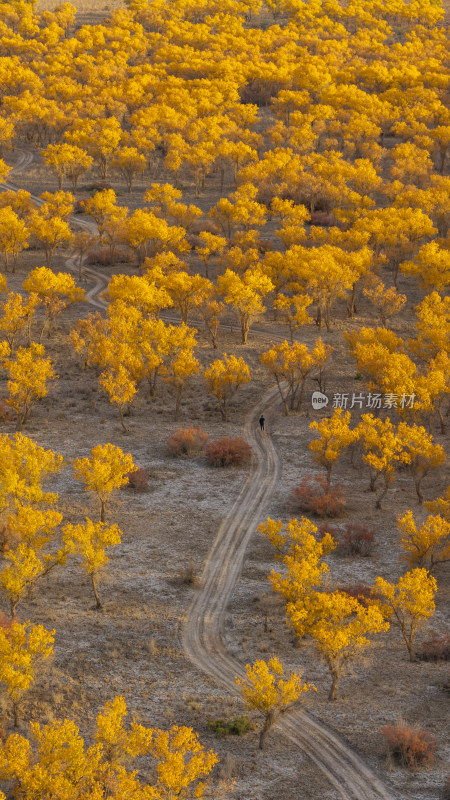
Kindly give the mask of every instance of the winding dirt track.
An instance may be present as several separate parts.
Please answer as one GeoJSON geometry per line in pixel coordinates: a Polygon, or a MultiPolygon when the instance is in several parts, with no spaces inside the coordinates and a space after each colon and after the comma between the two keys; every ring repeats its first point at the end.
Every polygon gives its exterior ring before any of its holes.
{"type": "MultiPolygon", "coordinates": [[[[268,432],[261,435],[257,430],[259,413],[263,410],[267,419],[279,401],[278,390],[272,390],[263,397],[257,407],[249,413],[244,426],[245,438],[254,448],[255,458],[251,472],[239,496],[222,522],[206,563],[200,588],[187,614],[182,633],[182,642],[186,654],[196,666],[219,682],[231,693],[236,693],[235,675],[241,677],[245,674],[242,665],[231,657],[226,650],[222,638],[225,613],[241,573],[247,547],[258,523],[262,517],[280,477],[281,467],[280,459],[268,432]]],[[[356,753],[336,734],[306,712],[296,711],[281,718],[276,727],[310,757],[337,790],[342,800],[393,800],[394,796],[356,753]]]]}
{"type": "MultiPolygon", "coordinates": [[[[193,664],[213,678],[231,693],[236,693],[235,676],[244,676],[243,666],[231,657],[225,647],[222,637],[225,613],[241,573],[247,548],[259,522],[263,519],[272,494],[280,478],[281,462],[269,433],[259,434],[257,427],[258,416],[263,410],[268,420],[279,402],[278,389],[273,389],[261,398],[257,406],[249,412],[244,425],[244,436],[253,448],[255,455],[251,471],[239,496],[222,522],[204,568],[201,585],[186,616],[182,630],[182,643],[186,654],[193,664]]],[[[306,712],[294,711],[281,718],[276,727],[311,759],[336,789],[342,800],[394,800],[398,796],[391,792],[355,752],[336,734],[306,712]]],[[[90,304],[98,308],[105,308],[106,304],[101,295],[107,285],[107,277],[84,266],[82,271],[93,285],[86,293],[86,298],[90,304]]],[[[12,172],[24,171],[33,161],[33,154],[27,151],[20,151],[12,172]]],[[[95,223],[72,216],[70,222],[92,233],[97,231],[95,223]]],[[[281,338],[264,332],[252,329],[253,333],[268,339],[281,338]]],[[[18,190],[14,184],[7,182],[0,185],[0,190],[18,190]]],[[[75,271],[75,256],[67,260],[67,266],[75,271]]],[[[33,201],[39,206],[43,201],[32,195],[33,201]]]]}

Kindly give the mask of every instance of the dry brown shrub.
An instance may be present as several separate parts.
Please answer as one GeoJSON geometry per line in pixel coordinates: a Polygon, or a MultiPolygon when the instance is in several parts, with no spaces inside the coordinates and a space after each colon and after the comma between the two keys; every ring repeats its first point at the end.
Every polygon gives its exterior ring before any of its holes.
{"type": "Polygon", "coordinates": [[[167,446],[172,456],[189,455],[197,455],[204,452],[208,438],[208,434],[203,432],[201,428],[197,428],[191,426],[185,429],[181,428],[170,436],[167,442],[167,446]]]}
{"type": "Polygon", "coordinates": [[[328,487],[325,476],[311,476],[303,479],[297,488],[295,488],[295,495],[301,510],[315,515],[321,517],[338,517],[345,511],[346,505],[343,486],[337,485],[328,487]]]}
{"type": "Polygon", "coordinates": [[[435,739],[429,732],[402,724],[390,725],[383,728],[383,735],[389,755],[402,765],[414,770],[419,766],[428,764],[434,759],[435,739]]]}
{"type": "Polygon", "coordinates": [[[253,451],[251,447],[243,438],[239,437],[224,437],[219,440],[210,443],[207,447],[206,453],[208,464],[215,467],[238,466],[248,464],[251,460],[253,451]]]}

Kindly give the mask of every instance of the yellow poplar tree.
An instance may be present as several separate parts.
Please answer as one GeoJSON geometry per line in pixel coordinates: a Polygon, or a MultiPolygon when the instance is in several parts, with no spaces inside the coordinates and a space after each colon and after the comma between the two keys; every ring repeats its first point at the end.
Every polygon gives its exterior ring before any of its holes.
{"type": "Polygon", "coordinates": [[[80,555],[82,559],[82,565],[91,577],[92,586],[96,602],[96,608],[101,610],[102,606],[98,592],[97,583],[99,570],[107,564],[109,559],[106,554],[107,548],[120,544],[122,533],[116,525],[107,526],[102,522],[94,523],[88,517],[84,525],[69,524],[64,527],[63,536],[69,552],[80,555]]]}
{"type": "Polygon", "coordinates": [[[192,797],[201,798],[205,792],[206,784],[202,779],[208,775],[219,760],[216,754],[212,751],[206,751],[200,742],[196,733],[190,727],[174,725],[169,731],[153,730],[152,741],[148,750],[156,761],[157,783],[155,789],[156,797],[179,798],[183,800],[188,800],[192,797]]]}
{"type": "Polygon", "coordinates": [[[57,176],[59,189],[63,189],[63,183],[66,176],[71,180],[73,191],[76,191],[79,178],[92,166],[93,158],[86,151],[79,147],[65,142],[55,144],[49,144],[45,151],[40,151],[45,162],[57,176]]]}
{"type": "Polygon", "coordinates": [[[286,416],[292,411],[298,411],[301,407],[306,379],[314,367],[315,361],[313,353],[309,350],[306,344],[295,342],[290,346],[286,340],[281,344],[275,346],[261,355],[260,362],[275,379],[283,404],[286,416]]]}
{"type": "Polygon", "coordinates": [[[274,310],[280,316],[281,320],[287,324],[289,328],[291,345],[293,344],[295,331],[302,325],[313,322],[306,309],[312,304],[313,300],[311,296],[303,294],[295,294],[291,297],[281,293],[277,297],[274,301],[274,310]]]}
{"type": "MultiPolygon", "coordinates": [[[[366,607],[354,598],[343,592],[337,591],[332,593],[320,592],[315,593],[316,611],[316,620],[310,630],[310,634],[316,643],[321,654],[328,666],[332,680],[328,700],[336,700],[339,681],[341,677],[355,659],[370,643],[369,636],[387,630],[389,626],[380,610],[372,605],[366,607]]],[[[288,613],[292,624],[295,630],[297,617],[300,609],[298,603],[288,607],[288,613]]],[[[300,618],[302,623],[302,614],[300,618]]]]}
{"type": "Polygon", "coordinates": [[[430,470],[440,467],[445,461],[445,452],[442,446],[438,444],[434,444],[432,435],[427,432],[424,427],[400,422],[397,429],[397,433],[399,438],[403,443],[405,450],[408,455],[408,467],[413,476],[414,482],[419,504],[423,503],[423,497],[421,489],[421,484],[424,477],[428,474],[430,470]]]}
{"type": "Polygon", "coordinates": [[[415,255],[413,260],[405,261],[400,264],[400,268],[402,272],[408,275],[416,275],[420,277],[421,282],[425,287],[429,287],[438,292],[445,292],[446,287],[450,286],[450,252],[447,248],[443,247],[436,241],[432,241],[422,247],[415,255]]]}
{"type": "Polygon", "coordinates": [[[212,362],[209,367],[205,370],[204,375],[209,392],[215,396],[218,402],[218,406],[223,419],[227,421],[230,400],[234,397],[240,386],[244,385],[250,381],[250,371],[248,366],[242,357],[230,356],[224,354],[223,359],[218,359],[212,362]]]}
{"type": "Polygon", "coordinates": [[[206,330],[210,338],[213,348],[217,350],[217,340],[221,317],[222,317],[225,306],[223,303],[216,299],[206,299],[199,308],[199,312],[204,322],[206,330]]]}
{"type": "Polygon", "coordinates": [[[403,309],[407,301],[406,295],[398,293],[396,287],[392,287],[386,288],[382,281],[378,281],[376,285],[372,288],[363,289],[363,293],[376,308],[383,326],[386,326],[388,318],[397,314],[403,309]]]}
{"type": "Polygon", "coordinates": [[[416,568],[402,576],[396,585],[378,577],[374,586],[374,592],[377,598],[376,602],[385,618],[389,620],[391,625],[398,628],[406,645],[411,662],[416,661],[415,638],[418,631],[433,615],[435,610],[434,596],[437,590],[437,583],[425,568],[416,568]]]}
{"type": "Polygon", "coordinates": [[[126,484],[128,479],[128,473],[135,469],[132,456],[123,452],[120,448],[110,443],[103,445],[98,445],[92,448],[90,457],[75,460],[73,464],[76,477],[84,482],[86,491],[91,491],[99,498],[101,506],[101,522],[105,523],[105,510],[107,497],[115,490],[126,484]]]}
{"type": "Polygon", "coordinates": [[[62,520],[62,515],[58,512],[48,509],[37,508],[31,505],[19,505],[16,500],[16,510],[7,516],[7,523],[12,541],[18,543],[6,549],[4,566],[0,574],[0,581],[7,596],[10,604],[11,617],[15,614],[16,608],[27,592],[29,595],[35,583],[57,566],[66,562],[67,549],[63,546],[56,550],[55,545],[55,532],[62,520]],[[45,551],[46,545],[51,542],[50,552],[45,551]]]}
{"type": "Polygon", "coordinates": [[[139,173],[143,173],[146,168],[146,157],[134,147],[123,147],[115,151],[111,161],[112,166],[122,174],[126,182],[129,194],[132,190],[132,186],[135,176],[139,173]]]}
{"type": "Polygon", "coordinates": [[[199,372],[201,368],[198,359],[194,356],[193,351],[196,345],[196,340],[192,329],[183,323],[179,326],[167,326],[165,334],[161,343],[162,362],[160,372],[162,379],[171,387],[176,399],[175,417],[178,417],[183,392],[190,377],[199,372]]]}
{"type": "Polygon", "coordinates": [[[330,487],[331,473],[334,466],[342,451],[355,441],[357,437],[354,431],[349,428],[351,416],[349,411],[345,412],[339,407],[333,413],[332,417],[323,419],[319,422],[315,421],[310,424],[310,430],[317,431],[319,438],[312,441],[309,445],[310,450],[313,452],[315,461],[325,467],[327,478],[327,486],[330,487]]]}
{"type": "Polygon", "coordinates": [[[22,250],[28,247],[28,240],[30,232],[25,223],[10,206],[0,207],[0,250],[3,254],[5,267],[5,272],[8,272],[9,261],[11,256],[13,260],[12,272],[14,273],[16,269],[17,261],[19,255],[22,250]]]}
{"type": "MultiPolygon", "coordinates": [[[[99,377],[99,383],[101,387],[109,396],[110,402],[118,408],[122,428],[124,432],[128,431],[124,419],[124,410],[130,406],[137,392],[137,387],[136,380],[124,364],[119,363],[103,371],[99,377]]],[[[136,358],[133,349],[127,348],[130,352],[130,357],[128,360],[136,358]]],[[[121,346],[122,355],[125,347],[121,346]]]]}
{"type": "Polygon", "coordinates": [[[45,251],[46,255],[47,266],[50,267],[55,250],[62,245],[67,245],[71,243],[73,238],[69,225],[66,221],[57,216],[49,218],[43,217],[40,211],[34,211],[30,216],[30,222],[29,224],[30,230],[36,238],[42,245],[45,251]]]}
{"type": "Polygon", "coordinates": [[[14,620],[8,628],[0,626],[0,682],[5,684],[13,706],[14,726],[18,728],[19,720],[19,709],[21,698],[35,678],[37,664],[52,655],[55,631],[50,632],[40,625],[32,625],[29,621],[22,624],[14,620]]]}
{"type": "Polygon", "coordinates": [[[243,701],[250,710],[257,710],[263,715],[264,721],[259,740],[259,749],[263,750],[266,735],[278,716],[287,712],[300,698],[303,693],[317,688],[311,684],[306,684],[301,681],[301,673],[285,674],[285,670],[278,658],[274,657],[267,662],[258,659],[253,665],[247,664],[245,668],[246,676],[243,680],[236,677],[236,682],[240,689],[243,701]]]}
{"type": "Polygon", "coordinates": [[[101,800],[107,793],[111,800],[154,800],[158,798],[186,800],[193,797],[202,798],[206,787],[204,780],[218,761],[216,753],[205,750],[192,728],[174,725],[169,731],[147,728],[133,721],[128,729],[123,724],[127,711],[124,697],[117,697],[107,704],[97,718],[97,728],[92,745],[86,749],[78,728],[72,721],[55,722],[41,727],[38,723],[31,723],[31,732],[34,743],[17,734],[10,735],[0,747],[0,777],[18,786],[23,800],[33,800],[37,797],[58,797],[67,800],[101,800]],[[153,757],[155,763],[156,781],[154,786],[143,784],[139,778],[137,770],[129,771],[128,762],[147,754],[153,757]]]}
{"type": "Polygon", "coordinates": [[[199,275],[191,275],[184,270],[180,270],[167,275],[163,282],[163,286],[168,293],[172,301],[174,307],[179,311],[182,323],[188,324],[188,316],[192,309],[196,308],[201,305],[204,300],[212,294],[213,286],[209,280],[199,275]]]}
{"type": "Polygon", "coordinates": [[[442,496],[433,501],[429,501],[424,503],[425,507],[434,514],[438,514],[444,517],[446,521],[450,522],[450,485],[449,483],[446,493],[442,496]]]}
{"type": "Polygon", "coordinates": [[[27,422],[30,411],[37,401],[47,395],[48,391],[47,382],[58,377],[54,371],[49,357],[45,357],[45,350],[42,344],[32,342],[28,348],[18,347],[14,360],[5,358],[3,364],[8,373],[9,379],[7,384],[9,396],[5,402],[14,409],[17,416],[17,424],[19,429],[27,422]]]}
{"type": "Polygon", "coordinates": [[[70,274],[61,272],[55,273],[47,267],[38,267],[32,270],[23,284],[23,288],[31,294],[37,296],[44,305],[45,317],[40,336],[41,341],[44,330],[50,331],[55,318],[72,303],[84,301],[86,296],[84,290],[76,286],[74,279],[70,274]]]}
{"type": "Polygon", "coordinates": [[[19,293],[9,292],[5,301],[1,306],[0,329],[3,333],[10,347],[11,351],[13,350],[16,338],[22,329],[27,328],[30,336],[30,329],[35,310],[39,304],[39,298],[33,295],[26,299],[19,293]]]}
{"type": "Polygon", "coordinates": [[[398,527],[401,545],[404,551],[404,559],[412,566],[424,567],[431,570],[435,564],[450,560],[450,521],[439,515],[429,515],[422,525],[418,526],[411,511],[408,511],[398,519],[398,527]]]}
{"type": "Polygon", "coordinates": [[[196,254],[201,258],[205,265],[205,274],[206,278],[209,278],[209,267],[211,258],[222,253],[227,243],[225,238],[206,231],[201,231],[199,235],[201,246],[196,248],[196,254]]]}
{"type": "Polygon", "coordinates": [[[376,480],[381,475],[383,482],[383,488],[376,501],[376,508],[380,509],[382,501],[388,490],[390,483],[394,480],[396,467],[401,464],[410,464],[410,457],[405,447],[403,438],[400,437],[389,419],[383,420],[376,418],[371,414],[363,414],[360,422],[355,429],[355,435],[362,441],[364,462],[368,464],[371,471],[370,486],[371,491],[375,491],[376,480]]]}
{"type": "Polygon", "coordinates": [[[38,506],[46,504],[53,505],[56,501],[58,495],[43,490],[42,483],[45,478],[59,471],[64,463],[62,456],[39,446],[29,438],[17,432],[14,436],[0,435],[0,447],[2,454],[0,461],[0,516],[16,509],[16,504],[38,506]]]}
{"type": "Polygon", "coordinates": [[[227,269],[224,275],[218,277],[218,284],[220,291],[224,296],[225,302],[235,308],[241,325],[242,342],[246,344],[251,322],[265,311],[262,299],[273,290],[273,285],[270,279],[258,268],[256,269],[247,270],[241,277],[232,271],[227,269]]]}
{"type": "Polygon", "coordinates": [[[292,519],[286,524],[268,518],[266,522],[259,525],[258,531],[269,539],[277,551],[277,558],[283,562],[285,574],[272,571],[269,577],[273,590],[282,596],[286,603],[293,603],[297,609],[295,628],[297,635],[301,637],[308,633],[315,619],[316,610],[312,601],[315,588],[321,585],[324,575],[330,570],[323,559],[335,549],[336,543],[327,531],[318,542],[317,535],[317,527],[306,518],[292,519]],[[300,620],[300,607],[303,615],[300,620]]]}

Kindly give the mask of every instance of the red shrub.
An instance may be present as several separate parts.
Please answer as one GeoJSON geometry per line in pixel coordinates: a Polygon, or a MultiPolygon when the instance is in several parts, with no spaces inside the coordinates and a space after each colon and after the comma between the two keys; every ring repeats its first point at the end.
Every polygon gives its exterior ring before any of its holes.
{"type": "Polygon", "coordinates": [[[208,438],[208,434],[202,431],[202,429],[191,426],[185,429],[180,428],[179,430],[171,435],[167,441],[167,446],[170,452],[173,456],[186,455],[194,455],[204,452],[208,438]]]}
{"type": "Polygon", "coordinates": [[[314,225],[323,226],[327,226],[332,225],[333,221],[332,215],[324,211],[316,210],[318,211],[311,212],[310,217],[309,224],[314,225]]]}
{"type": "Polygon", "coordinates": [[[362,524],[356,523],[349,523],[343,533],[338,536],[338,543],[339,541],[338,552],[342,555],[346,555],[350,556],[359,555],[367,557],[371,554],[373,546],[374,532],[362,524]]]}
{"type": "Polygon", "coordinates": [[[390,755],[403,765],[413,769],[419,765],[431,762],[434,758],[435,738],[428,732],[399,724],[395,726],[389,725],[383,729],[383,735],[386,741],[387,748],[390,755]]]}
{"type": "Polygon", "coordinates": [[[0,613],[0,628],[5,629],[3,630],[8,630],[11,628],[13,620],[9,619],[1,610],[0,613]]]}
{"type": "Polygon", "coordinates": [[[3,399],[1,399],[0,402],[0,419],[3,421],[11,421],[14,417],[14,415],[10,408],[7,405],[3,399]]]}
{"type": "Polygon", "coordinates": [[[136,468],[138,469],[132,471],[128,473],[128,486],[133,489],[137,491],[142,491],[146,490],[149,486],[148,481],[149,474],[147,470],[141,467],[136,468]]]}
{"type": "Polygon", "coordinates": [[[317,537],[320,541],[326,533],[330,534],[333,539],[338,542],[340,534],[339,529],[327,522],[324,522],[319,525],[317,533],[317,537]]]}
{"type": "Polygon", "coordinates": [[[251,446],[241,437],[223,437],[222,439],[212,442],[207,446],[206,453],[208,464],[211,466],[220,466],[224,467],[233,465],[237,466],[246,464],[250,462],[253,452],[251,446]]]}
{"type": "Polygon", "coordinates": [[[367,607],[367,600],[374,597],[370,587],[364,584],[359,583],[347,586],[340,587],[340,591],[359,601],[364,607],[367,607]]]}
{"type": "Polygon", "coordinates": [[[423,643],[421,652],[417,654],[420,660],[436,662],[441,661],[450,661],[450,633],[445,633],[441,634],[437,632],[433,632],[430,639],[423,643]]]}
{"type": "Polygon", "coordinates": [[[320,517],[337,517],[345,511],[346,503],[342,486],[335,486],[327,487],[325,476],[316,476],[314,477],[308,477],[302,480],[299,486],[295,488],[295,494],[299,502],[300,509],[320,517]]]}
{"type": "Polygon", "coordinates": [[[4,519],[0,521],[0,555],[4,555],[8,550],[16,546],[20,539],[20,535],[12,531],[7,521],[4,519]]]}

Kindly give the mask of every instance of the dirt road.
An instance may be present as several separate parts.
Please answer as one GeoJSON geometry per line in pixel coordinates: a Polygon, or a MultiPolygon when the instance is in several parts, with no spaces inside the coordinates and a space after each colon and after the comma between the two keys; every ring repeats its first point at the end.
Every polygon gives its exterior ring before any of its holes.
{"type": "MultiPolygon", "coordinates": [[[[204,569],[201,584],[187,615],[182,632],[183,647],[191,662],[219,682],[231,693],[236,693],[235,676],[244,676],[244,668],[227,653],[222,638],[225,613],[242,570],[247,547],[257,525],[263,518],[271,496],[279,480],[281,468],[280,459],[270,435],[270,416],[279,401],[278,391],[274,389],[268,393],[248,415],[244,428],[244,436],[255,451],[254,464],[240,495],[221,524],[204,569]],[[262,410],[269,422],[264,435],[258,431],[258,417],[262,410]]],[[[340,737],[306,712],[298,711],[282,717],[276,727],[307,754],[338,791],[343,800],[392,800],[396,796],[385,787],[382,781],[340,737]]]]}

